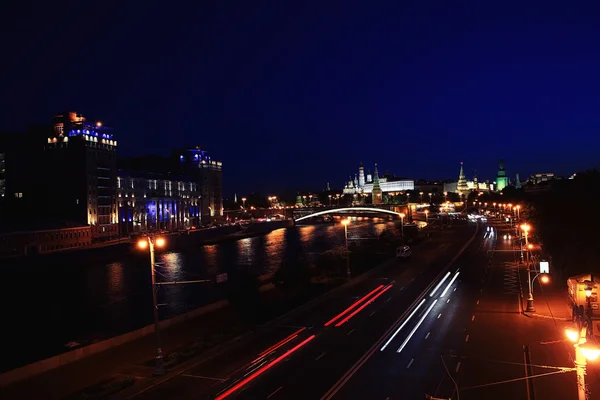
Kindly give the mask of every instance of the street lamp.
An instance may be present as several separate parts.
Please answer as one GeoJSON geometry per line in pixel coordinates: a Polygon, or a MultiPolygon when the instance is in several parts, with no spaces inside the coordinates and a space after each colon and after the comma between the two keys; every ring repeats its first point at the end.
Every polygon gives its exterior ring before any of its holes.
{"type": "MultiPolygon", "coordinates": [[[[530,266],[529,261],[529,247],[528,249],[527,260],[527,264],[528,286],[529,286],[528,291],[529,291],[527,301],[527,305],[526,312],[536,312],[533,304],[532,283],[530,266]]],[[[525,235],[525,241],[527,248],[528,246],[528,233],[531,227],[527,224],[523,224],[520,226],[525,235]]],[[[521,259],[523,259],[522,251],[521,249],[521,259]]],[[[522,243],[520,248],[522,249],[522,243]]]]}
{"type": "Polygon", "coordinates": [[[423,203],[423,195],[424,193],[423,192],[419,192],[420,196],[421,204],[423,203]]]}
{"type": "Polygon", "coordinates": [[[404,245],[404,239],[403,226],[403,222],[406,215],[405,213],[400,213],[399,215],[401,219],[401,234],[402,242],[404,245]]]}
{"type": "Polygon", "coordinates": [[[578,400],[586,400],[588,399],[586,391],[585,379],[587,363],[587,360],[593,361],[600,357],[600,349],[593,345],[594,344],[587,343],[587,322],[580,329],[581,330],[566,329],[565,333],[568,339],[574,343],[575,351],[576,353],[575,362],[577,377],[578,400]]]}
{"type": "Polygon", "coordinates": [[[348,229],[347,227],[350,222],[349,218],[342,220],[342,224],[344,225],[345,238],[346,254],[347,278],[349,279],[351,274],[349,260],[349,256],[348,235],[348,229]]]}
{"type": "Polygon", "coordinates": [[[245,205],[247,198],[244,197],[241,199],[243,203],[243,208],[247,207],[245,205]]]}
{"type": "Polygon", "coordinates": [[[156,282],[155,265],[155,247],[164,247],[165,243],[165,239],[161,237],[148,236],[138,241],[138,247],[144,251],[148,247],[150,255],[151,278],[152,290],[153,308],[154,326],[156,345],[156,350],[154,375],[162,375],[165,373],[164,362],[164,355],[161,346],[160,328],[158,311],[157,292],[158,286],[156,282]]]}

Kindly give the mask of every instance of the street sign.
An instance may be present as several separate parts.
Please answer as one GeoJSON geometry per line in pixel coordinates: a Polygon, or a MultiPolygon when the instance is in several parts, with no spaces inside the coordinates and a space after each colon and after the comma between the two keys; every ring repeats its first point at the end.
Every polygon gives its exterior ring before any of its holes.
{"type": "Polygon", "coordinates": [[[549,273],[549,262],[547,261],[540,261],[540,273],[549,273]]]}
{"type": "Polygon", "coordinates": [[[222,283],[227,281],[228,279],[228,274],[226,273],[221,273],[223,274],[218,274],[216,277],[216,283],[222,283]]]}

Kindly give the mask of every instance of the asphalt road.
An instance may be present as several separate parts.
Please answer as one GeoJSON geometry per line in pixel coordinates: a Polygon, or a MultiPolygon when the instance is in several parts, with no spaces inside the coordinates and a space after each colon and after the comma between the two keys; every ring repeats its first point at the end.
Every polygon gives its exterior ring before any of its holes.
{"type": "Polygon", "coordinates": [[[287,398],[318,399],[355,363],[390,326],[391,321],[397,320],[409,307],[420,293],[427,287],[474,233],[474,226],[459,223],[451,229],[435,233],[435,238],[415,249],[410,260],[395,260],[367,279],[351,287],[335,293],[322,302],[294,314],[249,340],[232,346],[230,350],[211,360],[190,368],[173,378],[134,397],[136,399],[187,398],[287,398]],[[356,306],[327,326],[327,322],[358,302],[356,306]]]}
{"type": "Polygon", "coordinates": [[[555,374],[529,380],[532,385],[527,386],[527,376],[557,372],[551,366],[572,366],[567,352],[560,349],[548,349],[543,363],[535,359],[525,345],[537,345],[542,341],[555,339],[562,331],[549,322],[529,319],[521,314],[519,297],[521,289],[518,277],[518,253],[511,242],[502,238],[507,227],[498,223],[495,235],[488,235],[465,252],[450,271],[460,270],[459,277],[442,298],[441,293],[429,298],[407,324],[382,352],[380,342],[372,356],[350,376],[346,376],[322,398],[349,399],[422,399],[427,394],[439,399],[508,399],[549,398],[572,399],[576,393],[574,374],[555,374]],[[532,364],[547,364],[540,370],[526,369],[526,361],[532,364]],[[542,384],[538,379],[552,379],[542,384]]]}

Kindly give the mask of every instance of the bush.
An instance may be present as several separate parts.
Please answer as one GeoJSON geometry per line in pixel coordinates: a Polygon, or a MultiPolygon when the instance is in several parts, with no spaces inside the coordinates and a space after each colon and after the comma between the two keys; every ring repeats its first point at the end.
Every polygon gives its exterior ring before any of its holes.
{"type": "Polygon", "coordinates": [[[345,246],[338,246],[321,254],[316,261],[316,270],[318,275],[329,278],[333,278],[343,276],[345,276],[346,270],[346,260],[348,253],[345,246]]]}

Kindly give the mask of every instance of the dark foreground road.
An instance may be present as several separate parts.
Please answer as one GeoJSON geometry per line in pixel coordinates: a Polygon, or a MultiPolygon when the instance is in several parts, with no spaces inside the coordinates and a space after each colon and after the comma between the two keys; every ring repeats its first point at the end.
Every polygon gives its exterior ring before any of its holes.
{"type": "Polygon", "coordinates": [[[190,368],[171,379],[134,396],[135,399],[262,398],[320,398],[372,345],[411,305],[423,290],[427,288],[475,233],[475,226],[464,223],[437,233],[432,240],[418,247],[410,260],[393,260],[374,274],[356,285],[334,293],[323,301],[280,321],[258,336],[237,345],[218,357],[190,368]]]}

